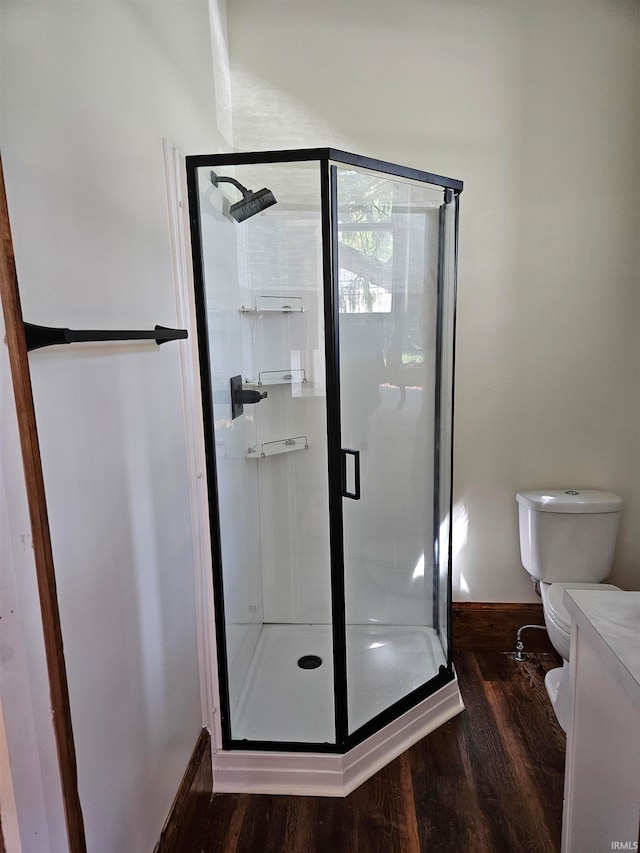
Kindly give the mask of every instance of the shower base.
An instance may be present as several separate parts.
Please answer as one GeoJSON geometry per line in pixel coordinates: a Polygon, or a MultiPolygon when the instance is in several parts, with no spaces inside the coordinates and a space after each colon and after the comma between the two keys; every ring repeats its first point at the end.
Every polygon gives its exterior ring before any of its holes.
{"type": "MultiPolygon", "coordinates": [[[[276,741],[307,743],[335,743],[333,691],[332,642],[331,626],[325,625],[301,625],[265,624],[262,628],[236,707],[232,711],[232,737],[239,740],[276,741]],[[307,670],[297,662],[308,656],[318,656],[322,661],[321,665],[307,670]]],[[[446,662],[435,629],[409,626],[347,625],[347,658],[349,731],[353,732],[395,702],[436,675],[446,662]]]]}

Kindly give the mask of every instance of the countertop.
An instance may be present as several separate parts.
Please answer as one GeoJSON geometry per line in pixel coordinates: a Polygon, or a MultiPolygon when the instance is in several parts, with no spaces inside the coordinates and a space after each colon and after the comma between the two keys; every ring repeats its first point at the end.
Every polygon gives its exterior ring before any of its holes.
{"type": "Polygon", "coordinates": [[[640,705],[640,592],[586,590],[576,589],[566,589],[564,595],[564,603],[578,628],[590,633],[592,638],[602,640],[608,660],[619,672],[626,684],[627,690],[631,691],[640,705]]]}

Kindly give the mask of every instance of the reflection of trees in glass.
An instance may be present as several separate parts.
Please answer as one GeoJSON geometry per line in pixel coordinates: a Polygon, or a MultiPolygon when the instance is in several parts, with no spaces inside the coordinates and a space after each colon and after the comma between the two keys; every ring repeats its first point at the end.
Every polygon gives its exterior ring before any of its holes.
{"type": "Polygon", "coordinates": [[[409,296],[405,318],[405,326],[401,358],[403,365],[418,364],[424,362],[424,332],[423,301],[422,294],[416,295],[409,296]]]}
{"type": "Polygon", "coordinates": [[[383,176],[374,176],[359,172],[339,171],[338,183],[339,281],[339,311],[348,314],[385,314],[382,329],[383,354],[386,381],[403,389],[406,385],[421,382],[420,372],[425,361],[425,295],[427,258],[434,258],[437,250],[437,208],[433,208],[433,221],[429,233],[433,239],[427,240],[427,212],[430,206],[419,190],[383,176]]]}
{"type": "Polygon", "coordinates": [[[390,264],[393,253],[393,234],[391,224],[391,217],[393,202],[393,187],[389,180],[354,172],[343,175],[340,182],[339,201],[340,280],[339,284],[340,310],[345,313],[371,312],[375,310],[387,312],[391,310],[390,290],[391,276],[390,264]]]}

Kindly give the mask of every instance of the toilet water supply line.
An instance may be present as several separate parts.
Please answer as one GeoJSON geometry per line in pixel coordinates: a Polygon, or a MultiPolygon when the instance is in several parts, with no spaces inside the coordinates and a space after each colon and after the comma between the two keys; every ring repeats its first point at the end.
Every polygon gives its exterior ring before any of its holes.
{"type": "Polygon", "coordinates": [[[521,632],[526,629],[537,629],[546,630],[546,626],[542,625],[524,625],[519,628],[517,632],[516,643],[516,650],[513,654],[513,659],[519,662],[523,662],[527,660],[527,656],[524,652],[524,644],[521,639],[521,632]]]}

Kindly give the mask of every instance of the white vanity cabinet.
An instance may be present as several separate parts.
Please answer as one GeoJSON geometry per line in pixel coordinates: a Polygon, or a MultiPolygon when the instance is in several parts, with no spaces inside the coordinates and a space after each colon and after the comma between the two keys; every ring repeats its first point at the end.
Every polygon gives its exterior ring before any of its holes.
{"type": "Polygon", "coordinates": [[[562,853],[601,853],[612,850],[638,850],[640,817],[640,592],[604,592],[572,589],[565,592],[565,603],[572,617],[570,664],[574,690],[572,718],[568,729],[562,835],[562,853]]]}

